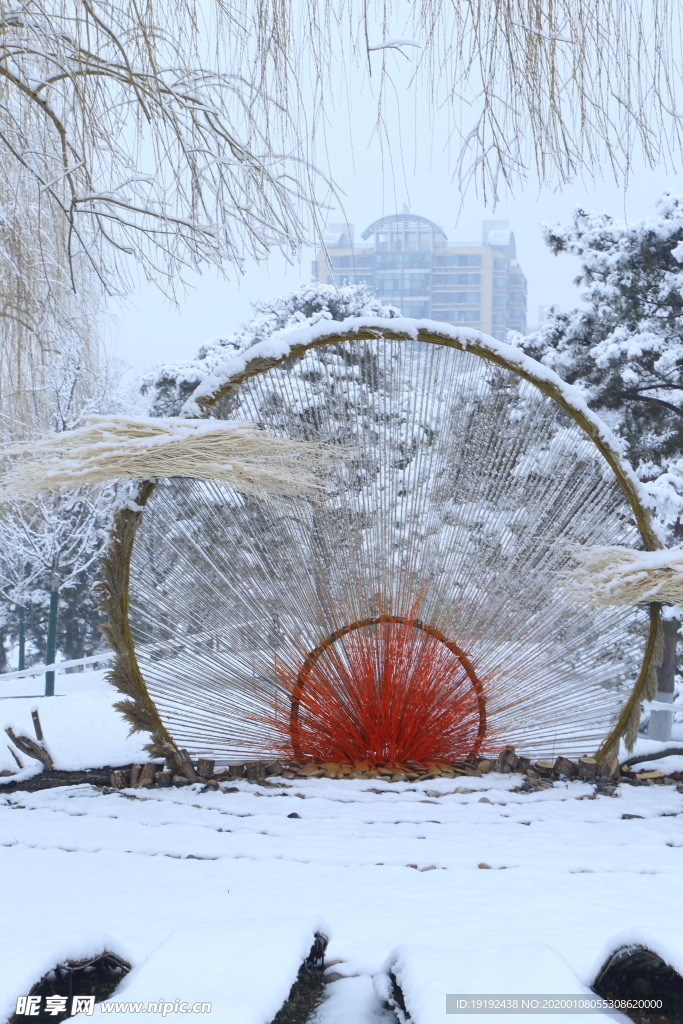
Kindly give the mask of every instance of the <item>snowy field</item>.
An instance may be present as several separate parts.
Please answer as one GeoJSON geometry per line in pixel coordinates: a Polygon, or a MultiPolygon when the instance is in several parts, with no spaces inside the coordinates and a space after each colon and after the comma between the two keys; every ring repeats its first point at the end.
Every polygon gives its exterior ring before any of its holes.
{"type": "MultiPolygon", "coordinates": [[[[67,770],[106,765],[124,764],[148,757],[142,750],[146,737],[128,736],[129,726],[111,705],[122,698],[106,681],[104,671],[56,673],[55,696],[48,698],[40,696],[44,689],[44,677],[8,680],[0,683],[0,712],[2,729],[11,725],[16,732],[34,737],[31,710],[38,709],[47,745],[57,768],[67,770]]],[[[0,744],[0,769],[16,770],[17,765],[5,744],[0,744]]],[[[31,760],[20,755],[26,765],[31,764],[31,760]]]]}
{"type": "MultiPolygon", "coordinates": [[[[387,966],[393,964],[415,1024],[447,1024],[448,1020],[504,1021],[505,1017],[445,1015],[445,993],[506,991],[586,994],[606,956],[625,941],[647,944],[683,973],[683,935],[680,924],[683,895],[683,794],[674,786],[622,787],[617,797],[595,796],[593,785],[576,781],[533,793],[514,793],[519,776],[494,775],[391,784],[373,780],[269,780],[269,786],[240,782],[209,793],[199,787],[102,793],[89,786],[0,795],[0,900],[4,921],[0,959],[0,1020],[7,1020],[20,996],[56,963],[110,949],[134,965],[111,1000],[211,1002],[212,1012],[168,1016],[232,1024],[269,1024],[285,998],[317,929],[329,936],[327,993],[315,1024],[395,1024],[395,1016],[381,1007],[387,966]]],[[[126,726],[113,715],[107,686],[96,673],[57,677],[57,698],[0,700],[2,722],[30,735],[30,709],[38,705],[47,742],[59,767],[124,763],[142,755],[138,741],[126,738],[126,726]]],[[[122,1021],[161,1019],[161,1013],[123,1013],[122,1021]]],[[[564,1023],[611,1018],[563,1015],[564,1023]]],[[[30,692],[30,684],[14,682],[11,693],[30,692]]]]}

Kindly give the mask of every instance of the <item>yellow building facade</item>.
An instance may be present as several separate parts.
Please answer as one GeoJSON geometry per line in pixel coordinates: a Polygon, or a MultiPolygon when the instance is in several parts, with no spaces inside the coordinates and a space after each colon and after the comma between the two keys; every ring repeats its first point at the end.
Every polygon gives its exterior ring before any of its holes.
{"type": "Polygon", "coordinates": [[[313,278],[319,282],[338,285],[364,283],[382,301],[398,307],[405,316],[430,319],[476,328],[503,341],[510,329],[525,333],[527,324],[527,281],[517,260],[514,235],[505,222],[486,221],[482,224],[482,245],[449,246],[445,232],[434,222],[415,214],[405,213],[384,217],[372,224],[363,232],[360,243],[355,243],[353,225],[331,225],[324,238],[325,248],[319,251],[313,264],[313,278]]]}

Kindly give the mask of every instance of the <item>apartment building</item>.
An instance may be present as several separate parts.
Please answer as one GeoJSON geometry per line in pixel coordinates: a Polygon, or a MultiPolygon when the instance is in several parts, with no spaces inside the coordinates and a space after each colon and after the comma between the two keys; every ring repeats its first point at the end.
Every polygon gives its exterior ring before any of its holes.
{"type": "Polygon", "coordinates": [[[314,280],[341,285],[364,282],[381,299],[400,308],[404,315],[475,327],[501,340],[505,339],[508,330],[527,331],[527,281],[517,261],[514,235],[506,222],[486,221],[482,224],[482,245],[449,246],[445,232],[434,222],[410,212],[384,217],[370,225],[362,234],[362,241],[355,243],[353,225],[331,225],[325,237],[325,251],[320,250],[313,264],[314,280]]]}

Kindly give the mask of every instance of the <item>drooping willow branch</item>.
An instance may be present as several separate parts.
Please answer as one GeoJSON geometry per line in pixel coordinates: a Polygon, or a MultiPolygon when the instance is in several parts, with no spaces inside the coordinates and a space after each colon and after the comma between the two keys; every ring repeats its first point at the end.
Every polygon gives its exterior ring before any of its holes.
{"type": "Polygon", "coordinates": [[[650,165],[681,156],[681,118],[676,108],[681,44],[678,6],[663,0],[647,5],[638,0],[478,0],[425,0],[408,6],[395,0],[314,0],[302,7],[287,0],[220,0],[198,7],[190,0],[122,2],[118,0],[25,0],[16,4],[0,3],[0,204],[7,217],[0,226],[0,304],[20,309],[15,326],[3,333],[0,354],[0,394],[40,389],[40,365],[55,338],[76,337],[91,356],[97,346],[91,293],[126,294],[139,272],[172,296],[184,275],[207,265],[240,270],[247,258],[264,258],[276,247],[290,256],[320,222],[320,187],[329,190],[339,168],[316,173],[316,139],[340,92],[340,69],[346,75],[350,108],[358,102],[356,67],[376,91],[378,125],[389,125],[390,84],[409,89],[420,110],[445,110],[452,168],[462,186],[474,177],[488,194],[533,175],[548,185],[609,169],[625,177],[636,152],[650,165]],[[87,297],[87,314],[69,299],[74,287],[87,297]],[[397,61],[409,69],[407,81],[396,78],[397,61]]]}

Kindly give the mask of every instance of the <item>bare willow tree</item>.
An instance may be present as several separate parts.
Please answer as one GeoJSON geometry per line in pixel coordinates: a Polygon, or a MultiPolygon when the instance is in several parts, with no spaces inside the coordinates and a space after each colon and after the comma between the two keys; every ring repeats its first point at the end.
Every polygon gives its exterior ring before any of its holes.
{"type": "Polygon", "coordinates": [[[81,275],[77,292],[72,286],[68,269],[66,238],[52,208],[33,193],[25,171],[0,151],[0,438],[16,438],[36,429],[64,429],[55,422],[63,420],[61,406],[53,403],[55,378],[67,364],[77,371],[69,399],[73,407],[87,402],[100,371],[97,325],[102,290],[93,287],[87,267],[81,275]]]}
{"type": "Polygon", "coordinates": [[[92,354],[95,331],[69,293],[125,294],[140,273],[171,295],[185,273],[210,265],[232,270],[277,248],[291,254],[310,234],[312,214],[334,175],[315,175],[316,138],[340,93],[339,70],[344,67],[351,103],[361,72],[368,75],[377,101],[378,126],[385,125],[391,88],[409,87],[422,104],[448,110],[454,174],[462,186],[474,177],[489,194],[532,174],[548,185],[608,167],[625,176],[636,151],[650,164],[680,153],[681,117],[674,102],[680,88],[678,7],[663,0],[426,0],[407,5],[397,0],[261,0],[170,0],[163,5],[154,0],[0,0],[0,249],[3,322],[0,399],[22,391],[48,356],[52,338],[68,333],[81,337],[92,354]],[[407,79],[399,68],[409,58],[407,79]]]}
{"type": "Polygon", "coordinates": [[[27,417],[31,403],[26,396],[41,394],[42,368],[65,336],[81,340],[85,360],[93,361],[95,333],[91,319],[94,296],[126,293],[136,268],[171,294],[182,272],[208,263],[238,265],[248,256],[264,256],[272,245],[291,248],[302,240],[299,185],[277,157],[270,128],[270,103],[264,104],[253,70],[244,76],[249,29],[230,13],[225,39],[237,45],[237,70],[226,74],[211,69],[200,50],[211,26],[200,27],[191,2],[157,7],[150,2],[123,4],[84,0],[30,1],[17,4],[0,3],[0,285],[4,323],[0,376],[4,411],[27,417]]]}

